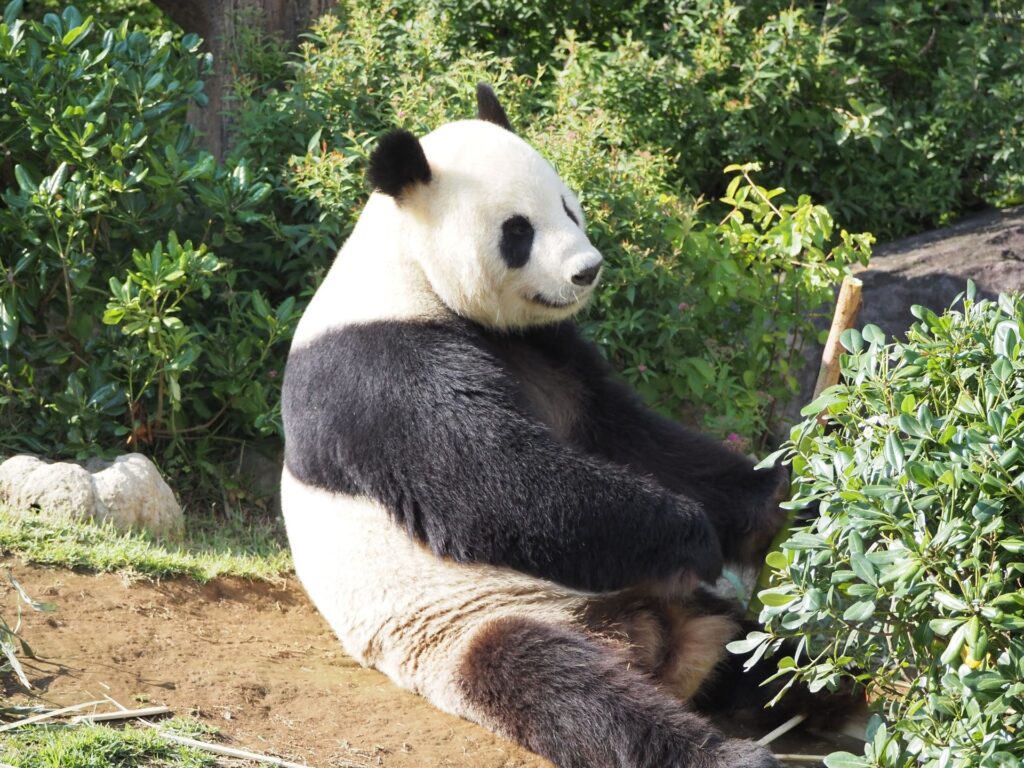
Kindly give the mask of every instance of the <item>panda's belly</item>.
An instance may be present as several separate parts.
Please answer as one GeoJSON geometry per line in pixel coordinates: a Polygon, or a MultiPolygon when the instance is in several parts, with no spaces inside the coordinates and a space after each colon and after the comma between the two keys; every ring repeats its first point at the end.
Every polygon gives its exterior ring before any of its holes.
{"type": "Polygon", "coordinates": [[[456,712],[458,703],[445,701],[451,694],[451,681],[463,647],[474,630],[490,619],[509,615],[519,615],[566,625],[576,622],[586,596],[530,576],[487,565],[463,565],[439,558],[413,540],[390,519],[385,509],[373,500],[325,491],[302,483],[285,470],[282,477],[282,506],[297,575],[319,611],[327,620],[349,654],[363,664],[377,668],[403,686],[429,696],[435,703],[456,712]]]}

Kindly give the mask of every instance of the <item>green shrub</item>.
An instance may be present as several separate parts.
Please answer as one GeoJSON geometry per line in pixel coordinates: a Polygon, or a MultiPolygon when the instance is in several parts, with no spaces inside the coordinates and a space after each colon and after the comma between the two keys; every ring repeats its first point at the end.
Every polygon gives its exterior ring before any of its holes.
{"type": "MultiPolygon", "coordinates": [[[[1024,200],[1024,4],[1018,0],[976,0],[941,5],[871,0],[794,4],[789,0],[593,3],[550,3],[545,0],[429,2],[443,15],[459,47],[508,55],[520,74],[577,69],[585,86],[573,95],[583,104],[625,115],[632,146],[643,145],[676,158],[669,180],[693,192],[718,197],[725,189],[719,172],[725,160],[763,161],[767,183],[812,195],[848,226],[891,237],[933,226],[982,203],[1005,205],[1024,200]]],[[[424,3],[395,2],[397,19],[409,25],[424,3]]]]}
{"type": "Polygon", "coordinates": [[[780,551],[768,556],[775,575],[774,586],[761,594],[765,629],[733,647],[759,656],[786,638],[798,640],[798,653],[779,662],[780,674],[809,682],[812,689],[834,684],[843,674],[858,677],[876,697],[884,721],[874,721],[864,758],[834,755],[830,766],[1009,768],[1024,759],[1024,468],[1024,299],[1017,295],[975,303],[971,285],[961,312],[951,311],[940,317],[920,306],[906,341],[888,344],[874,325],[844,334],[843,380],[806,409],[809,415],[824,407],[828,419],[823,426],[813,416],[796,428],[780,455],[793,464],[794,486],[792,509],[817,509],[811,520],[797,525],[780,551]]]}
{"type": "Polygon", "coordinates": [[[266,211],[271,187],[240,160],[223,167],[198,148],[184,118],[189,103],[205,104],[201,80],[210,63],[195,35],[148,35],[123,23],[105,30],[73,8],[35,20],[20,19],[21,2],[8,3],[0,29],[0,153],[10,159],[0,170],[0,320],[0,451],[27,450],[78,457],[127,445],[160,453],[169,468],[208,470],[227,444],[209,440],[219,434],[231,441],[256,439],[279,433],[277,372],[282,369],[285,340],[295,320],[295,284],[286,284],[284,235],[266,211]]]}

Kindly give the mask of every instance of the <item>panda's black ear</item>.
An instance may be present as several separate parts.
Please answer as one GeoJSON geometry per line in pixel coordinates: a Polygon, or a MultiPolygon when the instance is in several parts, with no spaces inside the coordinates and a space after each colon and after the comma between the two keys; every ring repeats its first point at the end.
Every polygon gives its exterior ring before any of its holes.
{"type": "Polygon", "coordinates": [[[507,115],[492,88],[486,83],[480,82],[477,86],[476,92],[478,115],[478,119],[493,123],[510,132],[514,132],[507,115]]]}
{"type": "Polygon", "coordinates": [[[399,199],[403,192],[417,183],[429,183],[432,177],[431,170],[419,140],[410,132],[403,130],[393,130],[382,136],[370,157],[367,178],[371,187],[375,190],[399,199]]]}

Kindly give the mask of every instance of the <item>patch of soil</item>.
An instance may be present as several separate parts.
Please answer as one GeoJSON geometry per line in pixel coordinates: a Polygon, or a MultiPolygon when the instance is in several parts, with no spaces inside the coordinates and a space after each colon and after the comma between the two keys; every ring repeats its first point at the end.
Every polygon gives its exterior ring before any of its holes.
{"type": "MultiPolygon", "coordinates": [[[[283,579],[279,585],[222,578],[203,586],[187,580],[128,583],[118,575],[77,573],[0,559],[0,571],[8,567],[33,598],[58,604],[55,614],[26,613],[22,633],[42,661],[26,660],[26,670],[42,701],[52,706],[66,706],[111,697],[128,708],[164,704],[180,715],[191,714],[221,729],[221,739],[233,746],[322,768],[381,765],[390,768],[478,767],[483,768],[549,768],[551,764],[471,723],[436,710],[423,699],[394,685],[382,674],[362,668],[346,655],[295,579],[283,579]]],[[[15,601],[7,581],[0,591],[0,605],[10,607],[15,601]]]]}
{"type": "MultiPolygon", "coordinates": [[[[374,671],[363,668],[349,658],[293,577],[276,584],[221,578],[203,586],[189,580],[129,581],[118,575],[85,573],[27,565],[17,560],[0,558],[0,571],[9,568],[32,598],[55,603],[59,609],[52,614],[29,613],[24,616],[23,635],[41,660],[24,663],[41,701],[54,707],[67,706],[110,697],[128,708],[165,704],[180,716],[190,714],[221,729],[220,740],[236,747],[322,768],[381,766],[388,768],[552,768],[550,763],[466,721],[444,713],[374,671]]],[[[818,754],[849,746],[832,736],[825,740],[795,733],[773,744],[776,751],[818,754]]],[[[13,589],[4,581],[0,587],[0,607],[14,605],[13,589]]],[[[727,722],[724,729],[751,738],[761,734],[739,732],[727,722]]],[[[26,702],[29,697],[9,691],[14,702],[26,702]]]]}

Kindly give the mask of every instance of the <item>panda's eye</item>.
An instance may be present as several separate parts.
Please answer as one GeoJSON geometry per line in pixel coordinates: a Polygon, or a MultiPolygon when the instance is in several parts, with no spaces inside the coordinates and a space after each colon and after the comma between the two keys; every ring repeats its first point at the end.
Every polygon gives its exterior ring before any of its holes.
{"type": "Polygon", "coordinates": [[[568,217],[578,226],[580,226],[580,223],[576,215],[569,207],[564,198],[562,198],[563,208],[568,217]]]}
{"type": "Polygon", "coordinates": [[[500,244],[500,251],[502,258],[510,268],[518,268],[524,266],[529,259],[534,235],[534,228],[529,219],[521,215],[514,215],[503,222],[500,244]]]}

